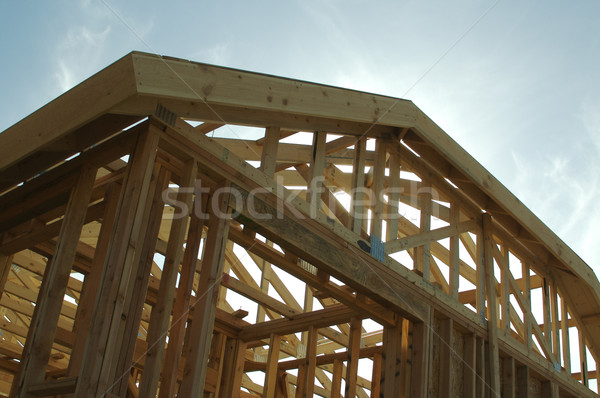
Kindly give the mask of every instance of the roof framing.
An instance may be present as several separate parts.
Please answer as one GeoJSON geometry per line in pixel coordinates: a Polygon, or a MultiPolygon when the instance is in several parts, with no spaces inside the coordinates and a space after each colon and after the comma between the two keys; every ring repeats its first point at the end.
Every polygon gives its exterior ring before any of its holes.
{"type": "MultiPolygon", "coordinates": [[[[261,207],[271,212],[278,202],[294,196],[274,182],[272,174],[294,165],[300,177],[312,174],[316,155],[324,163],[331,152],[340,159],[338,164],[371,164],[375,187],[401,183],[383,175],[395,159],[421,176],[421,187],[442,186],[447,200],[473,216],[465,221],[453,206],[439,216],[450,223],[446,230],[432,230],[421,221],[421,229],[410,236],[386,239],[402,250],[415,248],[415,263],[429,273],[429,252],[451,259],[453,250],[436,245],[436,241],[448,237],[458,246],[459,235],[471,231],[488,235],[487,258],[492,264],[509,264],[508,251],[500,253],[497,244],[529,263],[539,276],[551,282],[551,294],[560,291],[595,358],[600,357],[600,283],[590,267],[519,200],[412,102],[412,101],[133,51],[0,134],[0,204],[6,209],[20,202],[25,206],[21,213],[0,214],[0,227],[6,230],[20,225],[27,217],[47,217],[51,222],[54,209],[73,195],[70,190],[78,184],[78,163],[94,158],[95,166],[110,169],[103,160],[131,151],[133,136],[145,128],[155,129],[156,138],[173,157],[162,161],[176,180],[184,177],[177,157],[196,160],[210,181],[227,180],[243,192],[266,186],[284,195],[259,195],[261,207]],[[301,148],[279,143],[280,159],[274,159],[268,173],[246,168],[246,160],[268,161],[261,153],[263,145],[278,149],[268,137],[246,145],[239,140],[210,139],[203,134],[226,124],[279,128],[277,133],[305,131],[345,135],[338,147],[320,148],[316,139],[313,147],[301,148]],[[348,147],[364,137],[377,140],[378,146],[374,152],[348,147]],[[47,192],[52,200],[44,207],[30,197],[33,192],[47,192]],[[104,150],[101,142],[123,142],[122,150],[104,150]],[[199,131],[182,121],[203,121],[199,131]],[[144,123],[122,135],[122,130],[147,118],[144,123]],[[81,151],[85,154],[71,163],[65,160],[81,151]],[[221,155],[224,147],[233,153],[231,157],[221,155]],[[27,213],[28,205],[38,213],[27,213]]],[[[241,211],[239,222],[336,278],[345,280],[356,296],[369,293],[375,297],[371,316],[383,325],[393,324],[394,316],[387,311],[383,303],[392,303],[393,311],[414,322],[428,321],[432,305],[438,310],[445,309],[467,324],[477,318],[453,304],[457,297],[437,295],[436,288],[413,272],[408,272],[388,256],[381,261],[361,251],[359,243],[367,232],[330,222],[332,214],[342,221],[342,216],[332,208],[330,214],[318,213],[313,220],[296,220],[291,212],[279,223],[263,223],[230,203],[229,208],[241,211]],[[361,263],[392,284],[385,286],[360,272],[361,263]],[[303,250],[303,240],[312,242],[303,250]]],[[[321,288],[346,308],[339,312],[334,308],[328,310],[350,323],[356,311],[365,311],[365,303],[311,274],[298,271],[291,265],[289,254],[281,255],[233,227],[228,238],[272,263],[289,270],[306,283],[321,288]]],[[[231,279],[226,288],[244,292],[272,312],[281,307],[264,293],[250,289],[231,279]]],[[[25,249],[32,238],[29,234],[23,240],[0,244],[0,262],[13,262],[14,248],[25,249]]],[[[525,301],[523,285],[533,281],[515,280],[503,274],[502,286],[520,302],[525,301]]],[[[268,325],[240,326],[239,339],[263,339],[269,337],[268,325]]],[[[99,202],[94,211],[73,210],[80,225],[99,219],[106,206],[99,202]]],[[[537,334],[547,359],[557,354],[540,334],[547,333],[537,325],[521,324],[522,330],[537,334]]],[[[272,324],[281,325],[281,334],[306,326],[293,318],[294,309],[283,308],[291,322],[273,319],[272,324]]],[[[423,217],[431,215],[432,199],[420,195],[416,206],[423,217]]],[[[101,199],[106,192],[103,183],[88,181],[89,196],[101,199]]],[[[475,285],[495,285],[494,273],[486,275],[472,274],[475,285]]],[[[35,236],[55,237],[62,225],[53,223],[35,236]]],[[[343,187],[349,183],[323,169],[327,183],[343,187]]],[[[293,206],[308,215],[310,202],[294,201],[293,206]]],[[[507,338],[499,338],[504,351],[518,353],[507,338]]],[[[547,311],[558,311],[557,304],[549,299],[547,311]]],[[[474,294],[475,304],[482,299],[479,289],[474,294]]],[[[185,225],[179,225],[179,237],[182,241],[185,225]]],[[[121,177],[112,174],[105,184],[121,177]]],[[[505,315],[492,315],[507,323],[505,315]]],[[[61,335],[71,333],[58,326],[61,335]]],[[[87,206],[86,199],[80,198],[81,206],[87,206]]],[[[470,253],[474,259],[483,253],[470,253]]]]}

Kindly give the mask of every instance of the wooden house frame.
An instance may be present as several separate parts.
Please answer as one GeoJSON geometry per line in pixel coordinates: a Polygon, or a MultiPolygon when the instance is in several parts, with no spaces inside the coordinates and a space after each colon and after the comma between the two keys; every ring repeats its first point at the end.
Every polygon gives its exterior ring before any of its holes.
{"type": "Polygon", "coordinates": [[[334,87],[135,52],[125,56],[0,134],[0,394],[18,397],[60,396],[69,397],[313,397],[595,397],[589,380],[598,380],[600,353],[600,285],[592,270],[524,205],[410,101],[334,87]],[[256,316],[248,317],[249,308],[234,309],[227,298],[235,294],[250,302],[256,316]],[[263,129],[259,138],[244,139],[236,125],[263,129]],[[231,138],[210,138],[216,129],[226,129],[231,138]],[[292,141],[303,133],[313,144],[292,141]]]}

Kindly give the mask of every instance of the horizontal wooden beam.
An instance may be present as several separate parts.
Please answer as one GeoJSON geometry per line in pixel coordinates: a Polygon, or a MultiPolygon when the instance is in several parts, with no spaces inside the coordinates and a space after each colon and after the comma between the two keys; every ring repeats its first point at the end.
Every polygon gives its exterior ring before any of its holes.
{"type": "Polygon", "coordinates": [[[49,396],[66,394],[74,392],[76,385],[77,381],[77,377],[67,377],[59,379],[47,381],[33,385],[28,389],[28,394],[35,396],[49,396]]]}
{"type": "Polygon", "coordinates": [[[221,280],[221,284],[229,289],[258,303],[290,319],[294,319],[300,312],[273,298],[260,290],[251,287],[241,282],[237,279],[232,277],[228,274],[224,273],[221,280]]]}
{"type": "MultiPolygon", "coordinates": [[[[350,351],[344,351],[327,354],[319,355],[316,356],[316,365],[320,366],[328,364],[332,364],[337,360],[343,361],[347,359],[350,351]]],[[[299,359],[283,360],[278,363],[277,367],[281,370],[288,370],[295,369],[304,364],[304,358],[299,359]]],[[[358,358],[370,358],[379,353],[382,353],[384,347],[380,346],[369,347],[361,348],[358,353],[358,358]]],[[[266,370],[266,362],[245,361],[244,371],[249,372],[253,371],[266,370]]]]}
{"type": "Polygon", "coordinates": [[[253,341],[267,338],[273,333],[283,336],[289,334],[307,330],[310,325],[318,328],[327,326],[336,325],[349,322],[352,317],[357,315],[355,311],[342,304],[336,304],[323,309],[307,313],[299,314],[292,319],[283,318],[247,326],[239,334],[240,339],[246,341],[253,341]]]}
{"type": "Polygon", "coordinates": [[[385,243],[385,253],[393,253],[413,248],[424,244],[443,239],[470,231],[477,229],[479,224],[474,220],[469,220],[455,225],[451,225],[415,235],[408,236],[390,241],[385,243]]]}

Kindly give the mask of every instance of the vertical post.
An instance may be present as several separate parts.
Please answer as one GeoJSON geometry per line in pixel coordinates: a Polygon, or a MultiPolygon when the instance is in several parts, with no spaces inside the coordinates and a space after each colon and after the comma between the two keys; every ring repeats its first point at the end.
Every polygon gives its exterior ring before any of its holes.
{"type": "Polygon", "coordinates": [[[270,337],[270,347],[268,355],[264,387],[263,397],[268,398],[275,397],[276,386],[277,382],[278,374],[278,365],[280,348],[280,344],[281,338],[279,335],[272,333],[270,337]]]}
{"type": "Polygon", "coordinates": [[[542,390],[541,392],[543,397],[552,398],[559,398],[559,391],[558,386],[555,382],[549,381],[544,381],[542,384],[542,390]]]}
{"type": "Polygon", "coordinates": [[[488,341],[489,345],[490,387],[493,394],[500,394],[499,368],[498,333],[496,297],[496,280],[494,274],[493,249],[494,242],[492,234],[492,220],[490,214],[483,214],[483,221],[484,245],[484,264],[486,279],[486,286],[488,306],[488,341]]]}
{"type": "Polygon", "coordinates": [[[396,386],[397,390],[402,392],[402,396],[405,397],[409,394],[410,381],[409,379],[411,370],[410,369],[409,346],[409,339],[411,332],[411,322],[407,319],[402,319],[400,329],[401,327],[399,362],[400,360],[399,369],[399,375],[396,379],[396,386]]]}
{"type": "Polygon", "coordinates": [[[386,153],[386,146],[382,138],[376,140],[376,154],[375,163],[373,171],[372,201],[372,210],[373,210],[371,222],[370,235],[382,240],[382,232],[384,204],[383,192],[385,175],[386,153]]]}
{"type": "Polygon", "coordinates": [[[389,163],[389,175],[388,198],[389,203],[387,212],[389,217],[387,225],[387,235],[386,240],[389,241],[397,238],[398,236],[400,189],[400,173],[401,167],[399,159],[399,153],[390,154],[389,163]]]}
{"type": "Polygon", "coordinates": [[[466,334],[464,338],[463,358],[464,362],[463,377],[463,394],[465,398],[476,398],[476,383],[477,379],[476,362],[477,358],[476,353],[476,345],[477,339],[474,334],[466,334]]]}
{"type": "MultiPolygon", "coordinates": [[[[262,258],[261,262],[262,266],[261,273],[260,288],[262,292],[268,294],[269,286],[271,283],[271,278],[273,274],[272,268],[272,264],[263,259],[262,258]]],[[[266,319],[266,310],[264,306],[260,304],[258,304],[256,321],[257,323],[262,322],[266,319]]],[[[274,243],[269,240],[266,240],[266,245],[272,247],[274,243]]]]}
{"type": "Polygon", "coordinates": [[[137,243],[142,240],[145,232],[141,227],[144,221],[146,199],[149,195],[150,181],[154,164],[159,137],[151,130],[140,134],[128,166],[120,201],[116,224],[105,262],[100,291],[96,298],[94,313],[84,355],[86,359],[79,374],[75,396],[94,396],[106,394],[109,386],[113,385],[115,379],[123,374],[115,375],[116,359],[123,348],[116,343],[123,338],[123,330],[128,317],[126,304],[132,293],[133,286],[130,282],[137,269],[134,258],[139,249],[137,243]]]}
{"type": "Polygon", "coordinates": [[[399,390],[399,386],[396,383],[397,379],[396,375],[398,371],[398,366],[399,362],[398,353],[400,350],[401,339],[400,330],[396,327],[384,327],[383,333],[382,352],[382,361],[381,391],[384,397],[388,396],[392,396],[399,390]]]}
{"type": "Polygon", "coordinates": [[[314,392],[314,384],[316,361],[316,348],[318,335],[318,331],[314,326],[310,326],[308,332],[308,341],[307,350],[304,362],[298,372],[296,395],[296,398],[303,398],[312,397],[314,392]]]}
{"type": "Polygon", "coordinates": [[[544,329],[543,331],[545,340],[547,341],[549,347],[552,347],[552,328],[551,321],[550,298],[550,293],[549,278],[543,276],[542,294],[543,292],[543,311],[544,329]]]}
{"type": "Polygon", "coordinates": [[[78,180],[70,195],[61,227],[55,252],[50,263],[47,265],[35,308],[21,360],[21,367],[13,382],[13,392],[11,396],[26,397],[31,384],[41,382],[45,379],[45,373],[54,340],[64,296],[77,250],[77,246],[85,219],[97,171],[96,167],[89,165],[83,165],[79,175],[78,180]]]}
{"type": "Polygon", "coordinates": [[[346,375],[345,397],[355,397],[357,387],[358,367],[358,363],[360,355],[361,330],[362,326],[362,322],[360,318],[352,317],[350,324],[349,342],[346,375]]]}
{"type": "MultiPolygon", "coordinates": [[[[460,273],[459,250],[460,245],[459,242],[459,233],[450,237],[450,256],[449,279],[449,286],[450,294],[454,299],[458,300],[459,282],[460,273]]],[[[456,203],[452,203],[450,209],[450,225],[457,225],[460,220],[460,209],[456,203]]]]}
{"type": "Polygon", "coordinates": [[[327,133],[320,131],[316,131],[313,135],[313,148],[312,158],[310,166],[309,177],[306,198],[307,202],[317,209],[320,209],[322,184],[324,179],[323,177],[325,162],[326,139],[327,133]]]}
{"type": "MultiPolygon", "coordinates": [[[[313,296],[313,292],[310,286],[306,283],[305,289],[303,311],[306,312],[311,312],[313,309],[313,302],[314,298],[313,296]]],[[[301,334],[301,342],[306,348],[308,345],[308,331],[303,331],[301,334]]]]}
{"type": "Polygon", "coordinates": [[[412,353],[411,397],[417,397],[426,398],[428,394],[430,367],[430,347],[433,323],[432,321],[433,315],[433,310],[429,308],[429,315],[426,319],[426,322],[418,322],[413,324],[412,347],[412,353]]]}
{"type": "Polygon", "coordinates": [[[556,281],[552,278],[550,287],[551,291],[550,304],[551,313],[552,335],[552,348],[556,363],[556,364],[560,370],[561,358],[560,335],[559,309],[558,302],[558,295],[556,281]]]}
{"type": "Polygon", "coordinates": [[[129,387],[127,378],[120,376],[128,373],[135,350],[143,308],[148,288],[148,283],[156,249],[156,244],[164,207],[164,203],[162,199],[162,191],[168,187],[171,172],[156,164],[144,208],[144,215],[140,229],[144,232],[141,247],[134,255],[132,262],[133,266],[127,288],[128,293],[124,300],[122,312],[124,316],[125,323],[120,330],[120,336],[115,339],[115,345],[122,348],[115,354],[116,358],[113,373],[116,380],[111,391],[115,395],[124,394],[129,387]]]}
{"type": "Polygon", "coordinates": [[[371,383],[370,398],[379,398],[381,393],[381,381],[382,359],[382,353],[377,353],[373,355],[372,360],[373,361],[371,383]]]}
{"type": "Polygon", "coordinates": [[[278,146],[280,135],[280,128],[271,126],[266,128],[265,135],[265,140],[262,151],[261,156],[261,162],[260,169],[268,176],[272,178],[274,175],[276,167],[277,153],[278,146]]]}
{"type": "MultiPolygon", "coordinates": [[[[262,259],[262,268],[260,284],[260,288],[263,293],[268,293],[269,283],[270,285],[270,279],[272,271],[272,267],[270,263],[262,259]]],[[[264,305],[258,304],[257,315],[257,323],[265,320],[266,313],[264,305]]],[[[272,242],[267,240],[266,243],[267,245],[272,246],[272,242]]]]}
{"type": "Polygon", "coordinates": [[[579,351],[580,357],[581,377],[581,381],[584,386],[589,387],[588,370],[588,365],[586,348],[585,343],[585,337],[584,337],[581,329],[583,325],[579,325],[578,331],[579,339],[579,351]]]}
{"type": "Polygon", "coordinates": [[[207,367],[215,372],[210,380],[207,378],[205,385],[209,383],[215,386],[214,397],[219,397],[224,368],[225,355],[227,350],[227,336],[221,333],[215,331],[212,336],[207,367]]]}
{"type": "Polygon", "coordinates": [[[331,389],[331,398],[340,398],[341,396],[340,392],[341,388],[341,384],[343,368],[343,363],[340,359],[335,359],[333,365],[333,371],[331,389]]]}
{"type": "Polygon", "coordinates": [[[129,288],[130,294],[123,304],[123,314],[126,314],[125,324],[122,330],[120,340],[116,340],[121,349],[117,354],[115,375],[118,379],[113,391],[115,395],[124,394],[128,387],[127,378],[119,376],[128,372],[135,350],[143,308],[147,294],[148,285],[156,248],[156,243],[158,236],[164,208],[164,203],[162,197],[162,191],[168,187],[170,176],[170,171],[156,164],[151,183],[151,187],[148,192],[141,229],[144,233],[141,248],[136,251],[132,263],[136,269],[131,271],[133,277],[130,283],[134,286],[129,288]]]}
{"type": "Polygon", "coordinates": [[[366,137],[360,137],[355,144],[355,155],[353,164],[352,183],[350,210],[350,225],[347,227],[360,236],[366,217],[364,206],[365,174],[364,172],[366,160],[366,137]]]}
{"type": "Polygon", "coordinates": [[[477,375],[476,380],[476,392],[475,396],[478,398],[482,398],[485,396],[486,386],[486,363],[485,346],[485,342],[482,338],[478,337],[476,339],[476,371],[477,375]]]}
{"type": "Polygon", "coordinates": [[[530,268],[527,263],[523,262],[522,265],[522,273],[525,283],[525,287],[523,293],[524,298],[526,302],[526,307],[523,314],[525,326],[525,341],[528,351],[531,351],[533,346],[532,335],[532,321],[531,298],[531,285],[530,268]]]}
{"type": "Polygon", "coordinates": [[[476,304],[476,309],[478,314],[481,318],[481,323],[485,324],[486,308],[485,293],[486,285],[486,280],[484,256],[484,248],[485,244],[484,242],[483,225],[481,230],[477,232],[476,239],[476,304]]]}
{"type": "Polygon", "coordinates": [[[246,348],[246,342],[236,339],[228,339],[224,356],[223,369],[221,381],[220,394],[219,398],[239,398],[241,386],[244,373],[244,368],[246,348]]]}
{"type": "Polygon", "coordinates": [[[503,398],[516,398],[516,389],[515,366],[515,361],[513,357],[505,357],[503,363],[503,398]]]}
{"type": "Polygon", "coordinates": [[[440,398],[444,397],[449,398],[453,397],[453,386],[452,384],[453,380],[452,376],[453,372],[453,363],[451,354],[452,352],[453,328],[453,320],[450,318],[442,320],[440,340],[441,338],[440,351],[440,398]]]}
{"type": "MultiPolygon", "coordinates": [[[[571,360],[570,345],[569,328],[569,324],[568,309],[566,301],[563,296],[563,298],[561,301],[561,317],[562,339],[563,337],[562,345],[564,365],[567,374],[571,375],[571,360]]],[[[600,380],[597,381],[600,383],[600,380]]]]}
{"type": "MultiPolygon", "coordinates": [[[[183,258],[179,287],[178,287],[173,307],[173,319],[164,363],[163,376],[159,392],[159,398],[169,398],[175,396],[180,361],[182,353],[187,321],[189,314],[191,296],[197,265],[199,264],[198,257],[204,224],[204,219],[194,214],[191,219],[187,236],[186,247],[183,258]]],[[[207,195],[202,195],[196,194],[194,208],[202,209],[202,214],[207,214],[207,205],[209,201],[207,195]]]]}
{"type": "Polygon", "coordinates": [[[509,252],[505,244],[502,247],[502,258],[500,263],[501,269],[502,300],[502,305],[501,326],[503,330],[506,335],[510,335],[510,312],[510,287],[509,276],[510,272],[509,265],[509,252]]]}
{"type": "Polygon", "coordinates": [[[190,329],[190,341],[180,391],[181,396],[197,397],[203,393],[206,374],[206,363],[213,331],[219,284],[223,267],[230,220],[229,211],[229,191],[221,192],[217,189],[209,207],[208,233],[205,246],[196,302],[194,308],[194,317],[190,329]]]}
{"type": "Polygon", "coordinates": [[[192,204],[192,193],[187,190],[193,186],[197,175],[197,165],[195,160],[191,159],[185,164],[180,183],[180,191],[177,195],[177,200],[188,210],[180,209],[185,214],[178,214],[171,224],[164,264],[158,294],[159,299],[152,309],[147,336],[148,348],[140,385],[140,396],[155,396],[159,381],[165,346],[175,293],[177,277],[183,253],[183,246],[189,215],[189,210],[192,204]]]}
{"type": "MultiPolygon", "coordinates": [[[[431,227],[432,199],[431,187],[428,178],[423,178],[419,194],[420,214],[420,232],[423,233],[430,231],[431,227]]],[[[431,281],[431,273],[430,269],[431,257],[430,248],[431,244],[428,242],[416,248],[416,255],[415,257],[416,269],[422,272],[424,281],[429,282],[431,281]]]]}
{"type": "Polygon", "coordinates": [[[112,183],[108,188],[105,194],[105,206],[100,230],[89,274],[85,278],[83,288],[78,305],[77,315],[74,326],[75,338],[69,362],[68,376],[76,376],[80,369],[82,363],[86,340],[88,335],[92,318],[94,303],[100,285],[103,268],[114,224],[119,199],[120,189],[116,183],[112,183]]]}
{"type": "Polygon", "coordinates": [[[517,370],[517,386],[518,394],[519,398],[528,398],[530,395],[529,366],[520,366],[517,370]]]}

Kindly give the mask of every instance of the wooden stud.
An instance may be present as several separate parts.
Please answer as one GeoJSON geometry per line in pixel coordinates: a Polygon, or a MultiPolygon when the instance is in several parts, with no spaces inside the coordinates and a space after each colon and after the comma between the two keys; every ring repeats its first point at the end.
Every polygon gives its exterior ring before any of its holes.
{"type": "MultiPolygon", "coordinates": [[[[105,394],[114,381],[113,368],[116,364],[115,357],[121,352],[121,348],[114,343],[123,337],[122,328],[128,317],[123,312],[125,300],[131,292],[127,283],[133,270],[133,261],[136,250],[129,242],[137,242],[144,236],[141,227],[145,210],[143,204],[148,196],[150,183],[159,137],[150,130],[140,135],[129,164],[121,196],[115,229],[106,259],[100,290],[96,300],[94,313],[84,355],[86,359],[80,372],[75,395],[93,396],[97,394],[105,394]]],[[[116,377],[121,378],[122,373],[116,377]]]]}
{"type": "Polygon", "coordinates": [[[151,181],[144,207],[144,215],[140,229],[145,232],[140,249],[134,255],[133,264],[137,265],[136,269],[130,271],[136,276],[130,280],[134,287],[129,287],[130,293],[124,301],[123,310],[125,317],[125,324],[121,332],[121,336],[117,338],[115,343],[122,348],[117,354],[115,373],[119,375],[112,392],[116,395],[124,393],[129,387],[127,378],[120,376],[126,373],[131,366],[132,358],[136,363],[140,358],[133,358],[139,333],[144,304],[146,299],[150,275],[153,265],[154,256],[164,208],[162,193],[168,186],[171,172],[157,163],[151,181]]]}
{"type": "Polygon", "coordinates": [[[532,333],[532,329],[531,288],[531,276],[529,264],[525,262],[522,262],[522,273],[525,284],[523,291],[523,298],[525,299],[526,307],[523,311],[523,314],[525,326],[524,336],[527,350],[531,351],[533,347],[532,333]]]}
{"type": "Polygon", "coordinates": [[[559,310],[557,286],[556,282],[552,279],[550,286],[551,294],[550,299],[550,303],[552,334],[552,350],[556,364],[560,369],[561,359],[560,332],[559,310]]]}
{"type": "Polygon", "coordinates": [[[90,273],[86,276],[78,305],[78,311],[73,330],[75,334],[75,339],[69,363],[68,375],[73,376],[77,376],[81,367],[86,341],[88,335],[93,313],[94,302],[99,289],[104,265],[113,227],[116,221],[115,217],[120,195],[120,187],[114,182],[105,193],[105,206],[102,225],[100,229],[90,273]]]}
{"type": "Polygon", "coordinates": [[[492,234],[492,220],[488,213],[483,215],[484,247],[484,264],[486,279],[486,283],[488,318],[487,329],[488,327],[488,341],[489,345],[490,387],[493,394],[500,394],[499,365],[498,330],[497,316],[496,295],[496,280],[494,276],[493,245],[495,245],[492,234]]]}
{"type": "Polygon", "coordinates": [[[318,331],[314,326],[310,326],[308,330],[308,343],[306,349],[306,355],[301,369],[299,369],[296,394],[296,398],[304,398],[313,397],[316,361],[316,354],[318,331]]]}
{"type": "Polygon", "coordinates": [[[510,357],[503,358],[503,378],[502,382],[503,386],[502,391],[502,398],[516,398],[516,381],[517,383],[515,372],[515,362],[514,358],[510,357]]]}
{"type": "Polygon", "coordinates": [[[412,329],[411,322],[407,319],[402,319],[400,326],[401,331],[400,344],[399,372],[395,383],[397,390],[402,392],[404,396],[408,396],[410,387],[411,363],[409,348],[409,342],[411,337],[412,329]]]}
{"type": "Polygon", "coordinates": [[[191,324],[190,339],[198,344],[189,344],[180,391],[181,396],[199,396],[203,392],[206,374],[206,368],[205,364],[208,353],[214,322],[219,283],[218,282],[222,274],[225,250],[229,227],[229,198],[228,194],[213,197],[209,210],[208,233],[202,261],[203,265],[201,271],[196,300],[194,304],[194,319],[191,324]]]}
{"type": "Polygon", "coordinates": [[[277,379],[278,377],[278,366],[280,347],[281,337],[276,334],[271,334],[270,341],[270,347],[267,362],[267,368],[265,374],[264,390],[263,397],[270,398],[275,396],[277,379]]]}
{"type": "Polygon", "coordinates": [[[582,325],[579,325],[578,331],[579,339],[579,351],[580,367],[581,371],[580,372],[581,376],[580,379],[583,385],[587,387],[589,386],[588,367],[587,354],[586,349],[585,338],[581,330],[582,325]]]}
{"type": "Polygon", "coordinates": [[[25,345],[21,359],[21,368],[13,383],[12,396],[25,397],[29,395],[28,389],[34,384],[42,382],[45,378],[45,373],[54,339],[61,309],[70,274],[76,254],[77,246],[85,218],[97,171],[95,166],[84,165],[81,170],[76,184],[71,193],[64,217],[65,221],[62,225],[56,249],[52,260],[46,269],[25,345]]]}
{"type": "Polygon", "coordinates": [[[550,287],[549,282],[550,282],[548,277],[544,277],[543,280],[542,292],[543,308],[543,319],[544,323],[543,336],[547,345],[552,347],[552,332],[553,332],[551,315],[550,300],[550,287]]]}
{"type": "Polygon", "coordinates": [[[485,340],[480,337],[476,337],[476,371],[477,375],[476,380],[476,392],[475,397],[482,398],[488,390],[486,387],[487,383],[486,368],[486,359],[485,340]]]}
{"type": "Polygon", "coordinates": [[[361,334],[362,322],[360,318],[352,318],[350,322],[350,330],[347,362],[346,369],[346,374],[345,397],[355,397],[357,390],[357,385],[359,354],[361,342],[361,334]]]}
{"type": "MultiPolygon", "coordinates": [[[[306,314],[312,312],[313,308],[313,292],[310,286],[306,283],[304,294],[304,301],[303,310],[306,314]]],[[[309,335],[308,337],[308,331],[303,331],[301,335],[301,342],[306,348],[308,344],[309,335]]]]}
{"type": "Polygon", "coordinates": [[[387,232],[386,241],[390,241],[398,237],[399,204],[401,191],[400,180],[400,173],[401,167],[400,160],[398,155],[390,155],[389,160],[389,184],[387,192],[388,197],[387,216],[388,216],[387,223],[387,232]]]}
{"type": "Polygon", "coordinates": [[[331,398],[341,398],[341,384],[343,369],[343,363],[341,359],[336,359],[333,363],[332,383],[331,386],[331,398]]]}
{"type": "Polygon", "coordinates": [[[519,398],[526,398],[530,397],[530,371],[528,366],[521,366],[517,368],[517,394],[519,398]]]}
{"type": "Polygon", "coordinates": [[[429,393],[430,357],[430,344],[431,342],[433,314],[431,312],[427,323],[423,322],[417,322],[413,324],[412,344],[411,391],[411,397],[421,397],[426,398],[429,393]]]}
{"type": "MultiPolygon", "coordinates": [[[[260,289],[263,293],[268,294],[269,286],[271,282],[270,281],[271,275],[273,274],[271,264],[263,259],[260,262],[262,266],[261,268],[261,272],[260,289]]],[[[266,313],[264,305],[258,305],[257,316],[256,322],[261,322],[265,320],[266,313]]],[[[272,246],[272,242],[267,240],[266,244],[272,246]]]]}
{"type": "Polygon", "coordinates": [[[399,387],[396,383],[398,370],[398,365],[401,359],[397,357],[397,355],[400,349],[401,339],[400,330],[396,327],[384,327],[382,342],[383,347],[382,360],[381,391],[384,397],[397,392],[399,387]]]}
{"type": "MultiPolygon", "coordinates": [[[[460,271],[460,259],[459,246],[460,248],[459,240],[460,234],[456,234],[450,237],[450,253],[449,276],[449,286],[450,294],[453,298],[458,299],[460,271]]],[[[460,220],[460,209],[456,203],[452,203],[450,209],[450,225],[457,225],[460,220]]]]}
{"type": "Polygon", "coordinates": [[[378,353],[372,356],[372,362],[373,360],[372,368],[371,387],[370,394],[370,398],[379,398],[381,393],[381,384],[382,362],[382,353],[378,353]]]}
{"type": "Polygon", "coordinates": [[[366,141],[366,137],[360,137],[355,144],[355,156],[353,165],[352,182],[350,196],[351,194],[350,215],[350,225],[347,226],[354,232],[360,235],[366,220],[365,195],[365,175],[366,141]]]}
{"type": "Polygon", "coordinates": [[[501,254],[497,252],[497,246],[494,246],[494,252],[498,254],[497,258],[501,269],[501,308],[502,310],[500,318],[500,326],[506,335],[510,335],[511,314],[510,295],[510,283],[509,252],[507,246],[503,245],[501,254]]]}
{"type": "Polygon", "coordinates": [[[260,169],[268,176],[273,177],[275,172],[276,165],[277,159],[277,150],[279,142],[280,136],[280,128],[278,127],[271,126],[266,128],[265,135],[265,140],[262,151],[261,158],[261,162],[260,169]]]}
{"type": "MultiPolygon", "coordinates": [[[[168,333],[176,287],[176,283],[183,252],[183,245],[185,238],[185,233],[188,223],[189,213],[179,214],[172,222],[169,235],[158,295],[161,299],[153,306],[146,339],[148,346],[144,368],[140,384],[140,396],[155,396],[158,386],[165,348],[165,341],[168,333]]],[[[180,180],[180,188],[182,192],[177,193],[177,201],[186,209],[190,209],[192,204],[192,194],[186,190],[194,185],[197,174],[197,165],[194,159],[187,161],[180,180]]]]}
{"type": "Polygon", "coordinates": [[[373,211],[371,220],[370,235],[382,240],[383,213],[385,208],[384,203],[384,184],[386,160],[386,145],[382,139],[377,139],[375,151],[376,155],[375,164],[373,170],[373,184],[371,188],[371,207],[373,211]]]}
{"type": "Polygon", "coordinates": [[[555,382],[551,381],[544,381],[542,383],[541,396],[549,398],[559,398],[559,391],[558,386],[555,382]]]}
{"type": "MultiPolygon", "coordinates": [[[[422,185],[421,193],[419,191],[419,200],[421,212],[420,215],[420,232],[429,232],[431,228],[432,196],[432,189],[428,181],[424,179],[422,185]]],[[[431,273],[430,269],[431,257],[431,243],[426,243],[416,248],[415,263],[415,267],[417,270],[422,272],[423,280],[427,282],[431,282],[431,273]]]]}
{"type": "MultiPolygon", "coordinates": [[[[186,326],[189,315],[191,295],[194,281],[194,277],[198,264],[198,256],[202,237],[202,233],[205,220],[193,214],[191,219],[187,236],[186,246],[182,262],[180,281],[174,301],[172,319],[173,319],[169,336],[169,341],[165,355],[165,364],[163,368],[163,377],[159,391],[159,398],[169,398],[175,396],[179,371],[179,365],[182,354],[186,326]]],[[[206,214],[208,202],[208,195],[203,195],[199,194],[195,198],[194,208],[198,207],[206,214]]]]}
{"type": "Polygon", "coordinates": [[[469,333],[464,336],[463,362],[464,363],[463,372],[463,393],[465,398],[476,398],[476,388],[478,375],[477,374],[477,352],[476,347],[477,339],[475,335],[469,333]]]}
{"type": "Polygon", "coordinates": [[[486,303],[485,299],[486,291],[486,276],[484,258],[484,249],[485,245],[484,240],[483,228],[477,233],[476,258],[476,298],[476,309],[478,314],[481,318],[481,324],[485,324],[486,308],[486,303]]]}
{"type": "Polygon", "coordinates": [[[239,397],[244,373],[244,368],[246,349],[246,343],[238,339],[234,339],[228,338],[223,361],[223,376],[221,380],[220,397],[223,398],[235,398],[239,397]]]}
{"type": "Polygon", "coordinates": [[[325,150],[327,133],[320,131],[313,132],[313,152],[310,167],[309,177],[306,197],[306,201],[317,209],[320,209],[321,197],[321,191],[324,179],[323,175],[325,163],[325,150]]]}
{"type": "Polygon", "coordinates": [[[439,387],[440,391],[440,397],[447,397],[449,398],[453,396],[453,372],[454,372],[452,359],[453,343],[453,320],[449,318],[441,321],[440,348],[440,383],[439,387]]]}
{"type": "Polygon", "coordinates": [[[569,326],[569,322],[568,307],[566,301],[564,298],[561,301],[561,319],[562,339],[563,339],[562,343],[563,355],[564,367],[567,374],[571,374],[571,362],[570,345],[569,326]]]}

